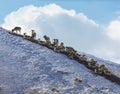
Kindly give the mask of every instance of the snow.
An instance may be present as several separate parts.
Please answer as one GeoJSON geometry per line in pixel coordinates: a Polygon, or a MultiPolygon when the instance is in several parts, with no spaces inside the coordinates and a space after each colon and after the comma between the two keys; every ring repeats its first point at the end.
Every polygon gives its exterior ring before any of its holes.
{"type": "MultiPolygon", "coordinates": [[[[92,74],[92,72],[83,65],[74,60],[71,60],[66,56],[62,54],[56,53],[49,49],[21,38],[10,34],[6,32],[6,30],[2,28],[0,28],[0,78],[0,94],[120,94],[120,85],[119,85],[108,80],[103,77],[92,74]],[[76,82],[75,79],[77,78],[82,80],[82,82],[76,82]],[[56,90],[52,91],[53,88],[57,89],[56,90]]],[[[85,54],[90,58],[94,58],[100,62],[105,64],[106,65],[116,74],[120,75],[120,68],[119,70],[120,65],[94,57],[94,56],[85,54]]]]}

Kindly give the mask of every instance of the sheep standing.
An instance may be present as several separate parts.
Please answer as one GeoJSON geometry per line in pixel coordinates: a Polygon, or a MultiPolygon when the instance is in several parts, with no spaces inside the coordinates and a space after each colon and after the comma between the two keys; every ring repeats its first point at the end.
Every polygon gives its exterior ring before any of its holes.
{"type": "Polygon", "coordinates": [[[15,30],[17,34],[18,32],[21,33],[21,27],[15,27],[12,29],[12,33],[15,33],[15,30]]]}

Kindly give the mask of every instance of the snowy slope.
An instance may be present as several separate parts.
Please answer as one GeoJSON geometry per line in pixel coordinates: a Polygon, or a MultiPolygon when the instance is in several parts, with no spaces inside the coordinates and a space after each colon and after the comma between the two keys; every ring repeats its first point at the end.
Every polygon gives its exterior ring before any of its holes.
{"type": "MultiPolygon", "coordinates": [[[[78,61],[71,60],[66,56],[62,54],[56,53],[49,49],[45,47],[36,44],[18,37],[8,34],[5,29],[0,28],[0,79],[0,94],[120,94],[120,85],[119,85],[108,80],[100,76],[97,76],[91,73],[91,71],[84,66],[77,62],[78,61]],[[75,81],[76,78],[81,79],[82,79],[82,82],[75,81]]],[[[97,59],[102,63],[104,63],[108,65],[112,71],[119,75],[120,69],[118,71],[119,65],[110,63],[100,59],[97,59]]],[[[93,57],[89,55],[88,55],[88,57],[93,57]]]]}

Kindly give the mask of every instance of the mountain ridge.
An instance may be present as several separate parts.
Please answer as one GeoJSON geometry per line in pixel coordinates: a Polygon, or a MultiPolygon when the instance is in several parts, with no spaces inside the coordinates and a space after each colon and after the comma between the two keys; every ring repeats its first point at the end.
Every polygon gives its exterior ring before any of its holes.
{"type": "MultiPolygon", "coordinates": [[[[49,49],[42,46],[38,46],[38,45],[25,40],[19,37],[14,36],[7,33],[5,29],[0,28],[0,57],[1,61],[0,62],[0,66],[2,66],[0,69],[1,73],[0,80],[1,89],[3,86],[3,92],[6,94],[31,94],[28,92],[36,92],[32,94],[41,94],[40,92],[48,92],[43,94],[52,94],[56,93],[61,94],[100,94],[100,92],[108,92],[107,94],[111,93],[112,94],[119,94],[120,90],[118,89],[120,86],[110,81],[109,81],[102,77],[91,74],[90,70],[88,69],[84,66],[73,60],[71,60],[64,55],[57,53],[56,53],[49,49]],[[75,81],[75,79],[80,79],[83,81],[81,82],[75,81]]],[[[117,66],[116,63],[115,66],[117,66]]]]}

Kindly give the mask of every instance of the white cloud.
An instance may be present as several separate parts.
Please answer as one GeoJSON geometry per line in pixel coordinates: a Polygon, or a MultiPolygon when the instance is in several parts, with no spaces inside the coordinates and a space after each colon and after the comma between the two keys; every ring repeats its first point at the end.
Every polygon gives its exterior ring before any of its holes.
{"type": "Polygon", "coordinates": [[[120,40],[120,20],[113,20],[115,21],[111,21],[108,27],[108,29],[107,33],[110,38],[114,40],[120,40]]]}
{"type": "Polygon", "coordinates": [[[117,27],[116,31],[119,32],[118,29],[120,30],[120,28],[117,26],[120,24],[118,20],[117,24],[116,26],[116,22],[111,22],[108,27],[109,32],[105,32],[101,26],[91,19],[90,19],[85,15],[82,13],[76,13],[75,10],[70,10],[64,9],[59,6],[55,4],[49,4],[49,5],[38,7],[31,5],[23,7],[22,7],[16,11],[13,12],[6,16],[5,19],[4,23],[1,26],[7,29],[11,29],[10,30],[16,26],[21,26],[23,32],[26,32],[30,34],[30,30],[32,29],[36,30],[38,37],[42,37],[45,33],[46,34],[52,38],[57,38],[61,41],[65,42],[66,45],[69,45],[75,47],[75,49],[99,56],[107,59],[112,60],[111,57],[115,57],[120,53],[120,49],[116,49],[116,46],[118,42],[112,41],[111,38],[114,39],[112,38],[119,40],[119,37],[118,37],[120,33],[118,34],[112,31],[117,27]],[[107,37],[109,36],[110,38],[107,37]],[[115,46],[112,45],[114,44],[115,46]]]}
{"type": "Polygon", "coordinates": [[[76,40],[80,40],[78,42],[80,45],[82,42],[83,46],[83,47],[80,48],[84,48],[86,44],[87,43],[83,43],[83,40],[89,43],[89,41],[90,41],[94,42],[96,37],[98,37],[97,32],[97,28],[98,30],[99,25],[94,22],[93,20],[89,19],[82,13],[75,14],[77,13],[73,10],[68,10],[64,9],[59,6],[55,4],[50,4],[42,7],[38,7],[31,5],[23,7],[22,7],[16,11],[13,12],[7,16],[6,15],[5,21],[2,25],[2,27],[12,30],[11,29],[16,26],[20,26],[22,27],[22,31],[25,32],[30,33],[31,28],[32,29],[35,29],[37,33],[38,36],[42,37],[44,35],[42,34],[47,34],[53,38],[56,37],[60,38],[60,39],[65,41],[66,39],[66,43],[70,44],[71,45],[77,44],[76,40]],[[96,34],[96,36],[92,36],[95,34],[96,34]],[[67,42],[69,41],[71,42],[69,43],[67,42]],[[71,40],[73,41],[72,43],[71,40]]]}

